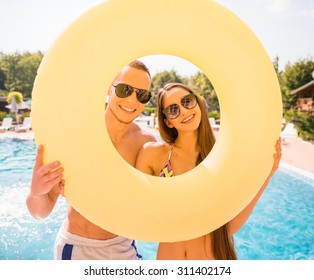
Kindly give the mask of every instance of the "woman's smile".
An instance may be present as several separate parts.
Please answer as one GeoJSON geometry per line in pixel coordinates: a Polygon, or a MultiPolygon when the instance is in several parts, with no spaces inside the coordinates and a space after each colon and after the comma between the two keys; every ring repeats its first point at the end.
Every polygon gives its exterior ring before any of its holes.
{"type": "Polygon", "coordinates": [[[193,120],[191,119],[194,119],[195,115],[196,114],[194,114],[192,115],[191,115],[183,120],[182,119],[182,123],[187,123],[193,120]]]}

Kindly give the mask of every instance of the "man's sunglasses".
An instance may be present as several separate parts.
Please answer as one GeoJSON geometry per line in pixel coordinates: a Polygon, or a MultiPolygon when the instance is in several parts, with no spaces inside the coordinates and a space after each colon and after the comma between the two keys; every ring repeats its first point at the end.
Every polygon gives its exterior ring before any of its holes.
{"type": "MultiPolygon", "coordinates": [[[[171,105],[163,109],[162,111],[167,118],[169,119],[173,119],[177,118],[180,114],[180,106],[177,104],[171,104],[171,105]]],[[[192,93],[190,93],[190,94],[183,97],[180,102],[183,107],[187,109],[191,109],[195,107],[197,105],[197,101],[196,96],[192,93]]]]}
{"type": "Polygon", "coordinates": [[[112,85],[114,88],[115,86],[115,94],[120,98],[125,98],[131,96],[134,91],[136,92],[136,96],[138,101],[143,104],[147,103],[150,100],[151,96],[151,92],[147,90],[143,89],[139,89],[126,84],[120,83],[116,85],[112,85]]]}

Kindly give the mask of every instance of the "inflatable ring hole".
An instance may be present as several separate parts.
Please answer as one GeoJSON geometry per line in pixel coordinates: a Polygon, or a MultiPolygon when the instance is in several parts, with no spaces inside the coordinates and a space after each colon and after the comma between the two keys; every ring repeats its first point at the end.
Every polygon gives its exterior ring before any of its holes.
{"type": "MultiPolygon", "coordinates": [[[[151,55],[135,59],[141,62],[147,67],[150,74],[151,80],[151,85],[149,89],[151,93],[151,97],[149,101],[143,104],[141,111],[137,108],[131,119],[123,119],[120,114],[109,108],[114,112],[115,116],[121,122],[127,123],[133,121],[141,130],[154,136],[158,142],[164,142],[159,133],[158,120],[158,110],[157,106],[158,102],[157,98],[159,89],[163,87],[168,83],[177,82],[188,86],[199,96],[203,106],[215,139],[217,140],[220,127],[220,108],[218,98],[214,86],[208,77],[196,66],[192,62],[176,56],[170,55],[151,55]],[[183,68],[187,68],[185,73],[179,71],[183,68]],[[193,69],[194,73],[190,70],[193,69]]],[[[136,81],[129,78],[131,77],[125,77],[124,70],[134,62],[130,62],[117,73],[108,90],[108,94],[106,97],[106,103],[105,108],[108,109],[108,103],[111,97],[115,100],[118,95],[120,102],[116,107],[137,103],[135,97],[132,102],[127,100],[128,95],[125,94],[128,91],[135,96],[136,88],[136,81]],[[124,94],[124,96],[119,95],[124,94]]],[[[122,108],[121,112],[125,109],[131,110],[137,104],[129,106],[131,108],[122,108]]],[[[111,141],[118,153],[119,152],[113,142],[111,141]]],[[[140,78],[136,77],[137,81],[140,78]]],[[[133,167],[132,162],[131,167],[133,167]]]]}

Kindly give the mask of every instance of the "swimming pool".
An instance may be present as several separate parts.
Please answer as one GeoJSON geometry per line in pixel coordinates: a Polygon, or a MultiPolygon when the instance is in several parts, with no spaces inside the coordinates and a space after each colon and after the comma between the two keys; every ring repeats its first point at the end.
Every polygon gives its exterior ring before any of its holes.
{"type": "MultiPolygon", "coordinates": [[[[262,196],[248,221],[234,237],[239,260],[314,260],[314,180],[282,167],[280,167],[262,196]]],[[[33,140],[0,139],[0,260],[47,260],[52,259],[52,254],[54,239],[59,227],[65,216],[66,206],[64,199],[59,200],[51,215],[43,220],[37,220],[31,217],[25,205],[25,199],[29,189],[33,165],[36,153],[36,148],[33,140]]],[[[141,255],[146,259],[155,259],[157,243],[138,242],[138,248],[141,255]]]]}

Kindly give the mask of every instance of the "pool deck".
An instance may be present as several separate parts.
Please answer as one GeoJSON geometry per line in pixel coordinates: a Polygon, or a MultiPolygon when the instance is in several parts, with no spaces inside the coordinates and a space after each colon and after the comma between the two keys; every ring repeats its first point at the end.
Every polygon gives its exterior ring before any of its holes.
{"type": "MultiPolygon", "coordinates": [[[[281,165],[284,167],[305,175],[314,179],[314,145],[299,138],[292,138],[286,139],[282,146],[282,156],[281,165]]],[[[26,140],[30,140],[34,139],[34,134],[32,131],[28,132],[18,132],[9,131],[0,133],[0,138],[14,138],[26,140]]],[[[158,130],[150,126],[145,125],[141,125],[142,128],[153,134],[158,133],[158,130]]]]}
{"type": "Polygon", "coordinates": [[[286,144],[282,144],[282,151],[283,155],[282,158],[285,162],[297,165],[313,172],[314,172],[314,145],[299,138],[294,138],[296,139],[290,139],[286,140],[286,144]]]}

